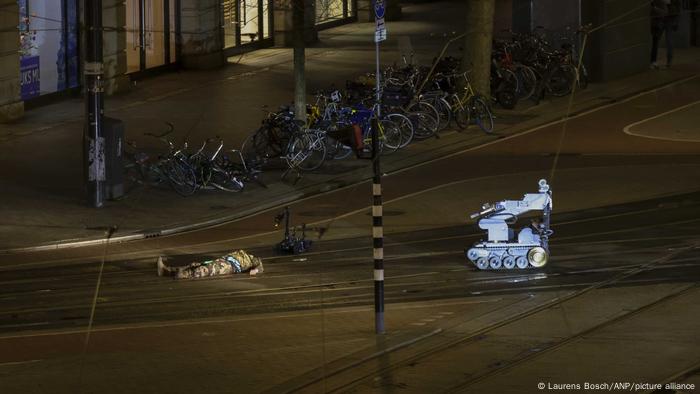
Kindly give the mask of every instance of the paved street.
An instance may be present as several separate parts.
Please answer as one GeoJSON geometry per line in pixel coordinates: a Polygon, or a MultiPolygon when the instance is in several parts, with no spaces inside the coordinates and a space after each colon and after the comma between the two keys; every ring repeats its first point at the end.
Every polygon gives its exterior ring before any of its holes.
{"type": "MultiPolygon", "coordinates": [[[[86,355],[82,352],[97,266],[56,264],[41,268],[3,270],[0,317],[1,381],[8,390],[73,392],[80,386],[84,392],[143,391],[187,392],[191,391],[230,392],[227,382],[235,381],[241,392],[286,392],[299,386],[302,392],[325,392],[337,388],[358,392],[383,392],[395,388],[420,393],[430,388],[446,391],[522,392],[539,381],[570,382],[621,380],[661,381],[697,362],[697,320],[698,243],[700,195],[693,194],[557,215],[552,261],[545,270],[504,273],[477,272],[465,265],[461,249],[478,237],[466,226],[391,235],[387,241],[387,335],[374,344],[371,269],[366,238],[321,242],[315,252],[300,258],[268,258],[263,276],[180,281],[155,276],[154,260],[120,260],[107,264],[102,282],[94,328],[86,355]],[[382,356],[372,356],[379,350],[404,345],[382,356]],[[575,361],[577,368],[555,368],[575,361]],[[184,379],[181,372],[202,370],[184,379]],[[595,351],[596,346],[604,346],[605,352],[595,351]],[[609,373],[599,375],[601,365],[609,373]]],[[[269,254],[269,249],[254,249],[253,253],[269,254]]]]}
{"type": "Polygon", "coordinates": [[[378,337],[373,332],[369,184],[363,182],[292,203],[293,221],[310,223],[315,251],[299,257],[274,257],[271,245],[282,235],[271,227],[276,208],[212,228],[132,242],[3,256],[0,279],[5,290],[0,301],[0,382],[11,391],[92,392],[230,392],[233,381],[237,392],[495,392],[532,392],[540,381],[549,384],[698,382],[697,316],[700,245],[700,210],[698,145],[685,141],[648,139],[625,133],[626,127],[697,101],[699,79],[695,78],[583,113],[566,122],[544,126],[392,172],[385,177],[387,335],[378,337]],[[466,217],[483,203],[533,191],[540,176],[551,180],[554,193],[552,260],[544,270],[480,273],[464,262],[463,249],[482,236],[466,217]],[[177,264],[244,246],[265,259],[264,275],[176,282],[155,276],[155,256],[162,254],[177,264]],[[106,260],[89,347],[83,344],[101,256],[106,260]],[[326,229],[319,241],[316,228],[326,229]]]}
{"type": "MultiPolygon", "coordinates": [[[[498,109],[495,134],[447,129],[437,138],[421,141],[382,159],[384,203],[386,334],[375,335],[370,161],[350,159],[333,163],[292,183],[274,169],[264,174],[268,189],[253,186],[238,194],[204,193],[185,199],[164,188],[137,188],[125,198],[98,210],[83,205],[79,174],[81,101],[68,100],[33,110],[20,123],[0,129],[0,187],[4,192],[0,207],[0,393],[389,393],[700,392],[700,130],[698,123],[700,92],[700,51],[679,48],[674,67],[589,86],[574,96],[523,104],[514,111],[498,109]],[[464,250],[484,236],[469,215],[487,202],[518,198],[535,191],[542,177],[553,187],[551,261],[542,269],[479,271],[465,259],[464,250]],[[241,247],[264,259],[264,274],[181,280],[156,276],[158,255],[174,266],[211,258],[241,247]],[[288,204],[293,225],[306,224],[312,252],[296,256],[279,256],[273,251],[283,232],[274,226],[275,216],[288,204]],[[111,240],[103,238],[110,226],[118,227],[111,240]],[[682,388],[663,391],[664,384],[683,384],[682,388]]],[[[137,82],[133,92],[107,99],[108,115],[126,120],[128,138],[151,147],[143,132],[159,130],[165,120],[174,122],[179,137],[197,140],[219,134],[234,147],[260,122],[262,104],[277,106],[291,97],[291,51],[273,47],[230,59],[228,67],[216,71],[171,73],[137,82]]],[[[308,50],[309,92],[370,72],[375,49],[369,39],[373,24],[353,24],[322,31],[320,44],[308,50]]],[[[424,64],[436,54],[448,34],[462,25],[463,3],[451,2],[407,4],[404,21],[391,24],[384,54],[386,65],[412,50],[424,64]]],[[[514,228],[526,226],[529,217],[522,217],[514,228]]]]}

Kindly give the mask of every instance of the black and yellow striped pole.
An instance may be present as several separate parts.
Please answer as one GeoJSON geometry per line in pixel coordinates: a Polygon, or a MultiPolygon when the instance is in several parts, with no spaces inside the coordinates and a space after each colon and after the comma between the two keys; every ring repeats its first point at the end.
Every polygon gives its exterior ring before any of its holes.
{"type": "Polygon", "coordinates": [[[383,259],[384,255],[383,246],[383,213],[382,198],[381,175],[378,133],[379,122],[375,116],[373,121],[372,134],[373,183],[372,187],[373,193],[373,204],[372,208],[373,232],[374,283],[375,305],[375,327],[377,335],[385,333],[384,322],[384,270],[383,259]]]}
{"type": "Polygon", "coordinates": [[[379,56],[379,43],[386,39],[386,31],[384,23],[385,9],[385,0],[373,0],[376,26],[375,34],[376,64],[375,85],[376,99],[374,116],[372,120],[372,151],[373,173],[373,205],[372,209],[373,223],[373,243],[375,306],[375,329],[377,334],[385,333],[384,322],[384,289],[383,240],[381,172],[380,161],[379,136],[381,100],[381,78],[379,56]]]}

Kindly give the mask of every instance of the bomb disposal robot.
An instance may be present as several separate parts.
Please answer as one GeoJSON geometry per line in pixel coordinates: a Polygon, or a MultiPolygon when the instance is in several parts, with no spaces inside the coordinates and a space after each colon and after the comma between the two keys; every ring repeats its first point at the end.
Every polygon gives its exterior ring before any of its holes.
{"type": "Polygon", "coordinates": [[[487,203],[482,206],[482,211],[471,215],[472,219],[479,218],[478,224],[481,229],[488,230],[488,240],[477,242],[469,250],[465,249],[466,257],[482,270],[490,269],[539,268],[546,264],[549,256],[548,239],[553,232],[550,228],[550,218],[552,207],[552,193],[545,179],[540,179],[539,184],[539,193],[531,193],[525,194],[522,200],[505,200],[491,204],[487,203]],[[542,211],[542,216],[532,220],[532,225],[521,229],[517,234],[509,225],[515,224],[518,216],[530,211],[542,211]]]}

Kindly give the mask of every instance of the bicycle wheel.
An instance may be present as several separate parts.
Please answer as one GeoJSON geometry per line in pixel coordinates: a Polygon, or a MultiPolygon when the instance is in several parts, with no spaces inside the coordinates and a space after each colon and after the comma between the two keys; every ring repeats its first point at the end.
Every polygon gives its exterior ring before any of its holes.
{"type": "Polygon", "coordinates": [[[515,64],[515,74],[518,81],[518,100],[526,100],[530,98],[534,93],[537,85],[537,76],[533,70],[533,69],[528,66],[521,64],[515,64]]]}
{"type": "Polygon", "coordinates": [[[212,168],[211,163],[209,163],[207,159],[201,156],[190,156],[187,161],[187,162],[192,169],[195,175],[196,183],[196,187],[199,189],[211,189],[214,187],[209,186],[212,176],[212,168]]]}
{"type": "Polygon", "coordinates": [[[435,131],[437,124],[437,120],[431,116],[424,112],[410,112],[405,115],[411,120],[414,130],[414,140],[423,140],[431,137],[435,135],[435,131]]]}
{"type": "Polygon", "coordinates": [[[495,90],[495,96],[499,104],[506,109],[514,109],[518,100],[518,81],[515,73],[507,69],[500,69],[499,71],[502,78],[498,83],[498,85],[495,90]]]}
{"type": "Polygon", "coordinates": [[[437,96],[429,100],[429,104],[433,106],[437,111],[439,116],[438,125],[438,131],[443,130],[448,127],[451,121],[452,115],[452,109],[449,103],[442,97],[437,96]]]}
{"type": "Polygon", "coordinates": [[[453,118],[460,130],[468,129],[470,122],[470,109],[466,108],[460,103],[456,103],[453,106],[453,118]]]}
{"type": "Polygon", "coordinates": [[[242,145],[240,150],[242,157],[246,164],[252,168],[261,169],[263,165],[267,162],[267,158],[264,153],[265,152],[260,152],[256,144],[257,132],[249,135],[244,141],[242,145]]]}
{"type": "Polygon", "coordinates": [[[197,189],[197,179],[193,169],[189,165],[189,164],[178,158],[171,158],[162,163],[162,171],[167,178],[172,188],[179,194],[183,196],[188,196],[195,193],[197,189]]]}
{"type": "Polygon", "coordinates": [[[390,154],[398,150],[400,146],[402,141],[402,137],[400,128],[391,120],[387,119],[383,119],[379,121],[379,122],[383,144],[384,148],[382,153],[390,154]]]}
{"type": "Polygon", "coordinates": [[[478,126],[486,133],[492,133],[494,125],[493,116],[489,107],[484,97],[476,96],[472,98],[470,105],[470,109],[471,115],[478,126]]]}
{"type": "Polygon", "coordinates": [[[401,133],[401,141],[399,147],[400,149],[408,145],[413,140],[414,134],[413,124],[409,118],[402,114],[396,113],[392,113],[387,115],[385,117],[395,123],[399,129],[401,133]]]}
{"type": "Polygon", "coordinates": [[[428,102],[423,100],[415,104],[409,108],[409,111],[414,112],[418,111],[423,112],[427,115],[431,117],[435,120],[432,133],[431,135],[435,134],[439,130],[440,118],[440,114],[436,107],[428,102]]]}
{"type": "Polygon", "coordinates": [[[230,171],[226,170],[222,168],[217,165],[214,165],[211,170],[211,175],[210,184],[217,189],[224,191],[233,192],[237,192],[242,191],[244,187],[244,183],[240,180],[230,171]]]}
{"type": "Polygon", "coordinates": [[[571,93],[572,85],[576,77],[576,70],[573,66],[566,64],[561,64],[549,73],[546,83],[546,88],[548,93],[556,97],[561,97],[571,93]]]}
{"type": "Polygon", "coordinates": [[[341,160],[346,158],[352,154],[353,152],[352,148],[330,137],[326,136],[325,141],[326,139],[326,160],[341,160]]]}
{"type": "Polygon", "coordinates": [[[317,133],[311,132],[304,132],[296,135],[290,143],[285,159],[289,167],[298,169],[302,171],[312,171],[317,169],[324,163],[326,155],[326,147],[323,139],[317,133]]]}
{"type": "Polygon", "coordinates": [[[140,178],[141,182],[147,185],[152,186],[156,186],[161,184],[167,181],[167,177],[163,173],[161,166],[155,163],[145,163],[139,167],[140,178]]]}

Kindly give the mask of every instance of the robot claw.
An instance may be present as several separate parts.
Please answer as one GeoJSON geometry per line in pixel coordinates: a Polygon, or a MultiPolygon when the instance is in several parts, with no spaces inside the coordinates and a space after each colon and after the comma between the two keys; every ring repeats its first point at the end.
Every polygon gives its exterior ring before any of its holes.
{"type": "Polygon", "coordinates": [[[547,264],[549,257],[549,248],[548,241],[553,232],[550,228],[550,221],[552,206],[552,191],[544,178],[538,182],[540,192],[525,194],[522,200],[505,200],[490,204],[484,204],[481,211],[471,215],[471,219],[479,219],[478,224],[481,229],[487,230],[488,239],[476,243],[470,248],[465,250],[465,256],[481,270],[513,269],[540,268],[547,264]],[[517,221],[518,216],[530,211],[542,211],[542,215],[533,219],[530,226],[522,228],[516,235],[515,229],[508,227],[517,221]]]}

